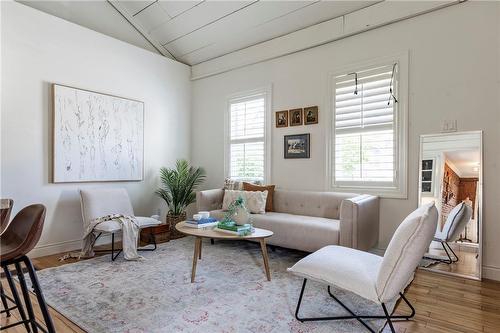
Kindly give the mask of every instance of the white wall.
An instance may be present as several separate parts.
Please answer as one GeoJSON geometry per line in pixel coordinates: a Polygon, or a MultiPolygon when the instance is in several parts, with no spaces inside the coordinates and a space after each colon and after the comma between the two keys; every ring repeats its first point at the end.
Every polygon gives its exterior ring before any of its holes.
{"type": "Polygon", "coordinates": [[[500,248],[497,241],[500,236],[500,219],[497,208],[500,197],[500,182],[498,177],[500,132],[499,87],[499,36],[500,4],[496,2],[468,2],[387,26],[309,50],[195,81],[193,85],[192,140],[192,162],[206,168],[209,176],[207,187],[219,187],[223,181],[224,130],[223,125],[226,97],[231,94],[273,84],[273,111],[313,105],[320,105],[319,125],[275,129],[273,124],[272,143],[272,182],[282,188],[308,190],[324,190],[326,186],[326,171],[325,148],[328,123],[324,121],[330,94],[328,90],[328,73],[344,66],[404,51],[410,50],[409,85],[409,141],[408,200],[382,199],[381,204],[380,247],[385,247],[402,219],[417,206],[419,135],[440,132],[441,122],[446,119],[457,119],[459,130],[484,130],[484,263],[486,276],[500,278],[500,248]],[[283,160],[283,136],[287,134],[311,132],[311,158],[302,160],[283,160]]]}
{"type": "Polygon", "coordinates": [[[172,166],[177,158],[190,158],[190,101],[191,95],[190,68],[150,52],[14,2],[1,2],[2,69],[1,134],[1,196],[13,198],[15,202],[13,214],[30,203],[43,203],[47,208],[47,216],[43,233],[35,255],[59,252],[79,247],[83,230],[77,189],[81,187],[110,186],[122,186],[128,189],[136,214],[151,215],[160,207],[165,207],[153,193],[157,184],[157,171],[162,166],[172,166]],[[145,101],[145,180],[140,182],[81,184],[49,184],[50,110],[49,89],[51,83],[58,83],[145,101]]]}

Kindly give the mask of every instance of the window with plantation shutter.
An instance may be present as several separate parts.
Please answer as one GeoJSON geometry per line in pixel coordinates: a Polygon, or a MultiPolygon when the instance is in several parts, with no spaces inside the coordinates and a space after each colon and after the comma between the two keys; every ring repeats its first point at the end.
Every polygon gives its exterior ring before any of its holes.
{"type": "Polygon", "coordinates": [[[227,162],[228,162],[227,172],[229,177],[236,180],[241,180],[259,182],[264,182],[266,171],[266,122],[267,94],[263,92],[242,97],[234,98],[229,101],[227,162]]]}
{"type": "Polygon", "coordinates": [[[399,180],[401,159],[400,154],[400,137],[402,130],[398,112],[399,107],[398,92],[398,67],[396,62],[382,65],[374,66],[355,71],[350,71],[340,75],[334,76],[332,137],[331,154],[332,158],[331,169],[333,187],[357,190],[376,189],[394,190],[401,184],[399,180]]]}

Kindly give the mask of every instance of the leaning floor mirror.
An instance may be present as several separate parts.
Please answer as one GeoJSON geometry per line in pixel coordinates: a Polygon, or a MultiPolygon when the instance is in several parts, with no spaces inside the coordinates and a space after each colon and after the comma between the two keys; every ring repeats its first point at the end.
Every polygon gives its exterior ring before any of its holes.
{"type": "Polygon", "coordinates": [[[439,213],[438,225],[432,244],[419,266],[423,269],[479,280],[481,279],[482,235],[482,131],[472,131],[470,132],[460,132],[422,135],[420,139],[419,196],[419,205],[434,201],[439,213]]]}

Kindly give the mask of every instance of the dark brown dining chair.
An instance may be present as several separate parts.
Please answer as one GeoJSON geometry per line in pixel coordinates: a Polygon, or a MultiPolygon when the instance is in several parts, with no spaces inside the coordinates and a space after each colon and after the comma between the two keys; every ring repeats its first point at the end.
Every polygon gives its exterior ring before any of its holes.
{"type": "Polygon", "coordinates": [[[11,212],[13,205],[13,200],[11,199],[0,199],[0,233],[2,233],[8,224],[9,222],[11,212]]]}
{"type": "Polygon", "coordinates": [[[45,207],[40,204],[35,204],[23,208],[13,219],[4,232],[0,235],[1,253],[1,265],[5,273],[13,297],[8,299],[16,304],[13,308],[17,308],[22,319],[21,321],[4,326],[0,329],[5,329],[17,325],[24,324],[28,332],[37,332],[39,331],[51,333],[55,332],[52,320],[36,275],[35,269],[26,254],[32,250],[38,242],[42,232],[45,216],[45,207]],[[45,322],[46,329],[36,321],[28,289],[24,275],[22,271],[21,263],[24,263],[28,272],[32,286],[45,322]],[[16,270],[28,317],[26,318],[23,307],[16,289],[16,287],[9,269],[9,265],[14,265],[16,270]]]}

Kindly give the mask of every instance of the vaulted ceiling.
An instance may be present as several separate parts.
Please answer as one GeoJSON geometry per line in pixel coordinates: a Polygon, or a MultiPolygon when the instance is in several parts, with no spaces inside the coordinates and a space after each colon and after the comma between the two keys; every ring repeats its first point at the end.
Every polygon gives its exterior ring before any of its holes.
{"type": "Polygon", "coordinates": [[[466,0],[398,1],[287,1],[280,0],[268,1],[249,0],[245,1],[173,1],[157,0],[135,1],[127,0],[67,1],[16,0],[22,3],[61,18],[135,45],[158,53],[191,66],[191,76],[193,80],[220,73],[304,50],[380,27],[461,3],[466,0]]]}
{"type": "MultiPolygon", "coordinates": [[[[106,20],[105,15],[116,16],[117,13],[107,13],[112,7],[123,16],[151,45],[145,45],[137,40],[135,44],[149,49],[153,46],[159,53],[190,65],[194,65],[269,40],[366,7],[381,1],[157,1],[132,1],[128,0],[114,1],[20,1],[25,4],[88,27],[109,34],[109,24],[100,29],[92,17],[99,13],[102,27],[106,20]],[[89,7],[95,7],[93,14],[89,11],[89,7]],[[79,17],[84,14],[88,17],[79,17]]],[[[115,35],[128,28],[115,24],[115,35]]],[[[125,39],[132,39],[128,31],[125,39]]]]}
{"type": "Polygon", "coordinates": [[[137,2],[125,1],[112,1],[113,5],[130,20],[132,24],[143,31],[147,38],[156,43],[162,53],[166,51],[179,61],[192,65],[215,58],[258,43],[269,40],[332,18],[337,17],[370,5],[377,1],[141,1],[137,2]]]}

